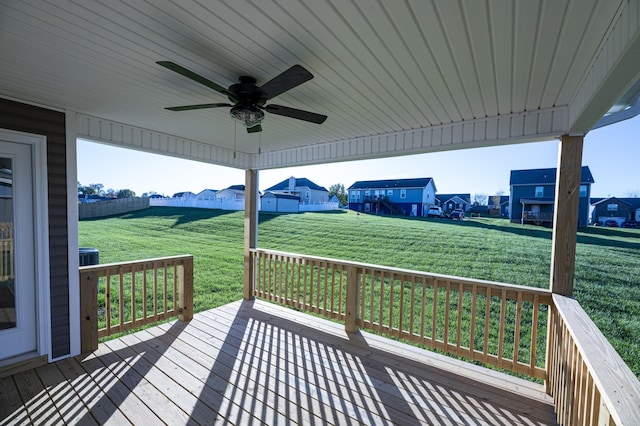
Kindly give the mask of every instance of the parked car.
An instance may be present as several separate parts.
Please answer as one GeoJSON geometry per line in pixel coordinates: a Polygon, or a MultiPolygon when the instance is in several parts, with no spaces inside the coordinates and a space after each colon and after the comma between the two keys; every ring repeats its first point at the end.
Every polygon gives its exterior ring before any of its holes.
{"type": "Polygon", "coordinates": [[[634,221],[630,220],[632,221],[625,221],[622,225],[623,229],[624,228],[638,229],[640,225],[638,222],[634,221]]]}
{"type": "Polygon", "coordinates": [[[619,227],[619,225],[617,221],[615,220],[611,220],[605,220],[604,225],[604,226],[609,227],[619,227]]]}
{"type": "Polygon", "coordinates": [[[450,214],[450,218],[454,220],[460,220],[464,219],[464,211],[461,209],[455,209],[457,210],[453,210],[450,214]]]}
{"type": "Polygon", "coordinates": [[[443,212],[441,208],[442,207],[433,206],[428,208],[427,215],[429,217],[441,217],[443,216],[443,212]]]}

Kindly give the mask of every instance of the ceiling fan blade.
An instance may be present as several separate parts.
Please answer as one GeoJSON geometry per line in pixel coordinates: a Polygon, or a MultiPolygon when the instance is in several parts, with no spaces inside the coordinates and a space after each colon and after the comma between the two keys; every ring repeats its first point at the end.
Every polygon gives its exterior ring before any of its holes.
{"type": "Polygon", "coordinates": [[[168,69],[184,76],[190,79],[206,86],[218,92],[226,95],[230,97],[235,100],[237,99],[235,94],[234,94],[227,89],[215,83],[204,77],[199,75],[194,72],[187,69],[173,62],[169,61],[157,61],[156,63],[168,69]]]}
{"type": "Polygon", "coordinates": [[[180,111],[191,110],[211,108],[226,107],[230,107],[233,105],[226,103],[212,103],[208,104],[204,104],[188,105],[184,106],[168,107],[164,109],[172,111],[180,111]]]}
{"type": "Polygon", "coordinates": [[[295,65],[290,68],[261,86],[260,90],[265,93],[267,101],[305,82],[315,77],[310,72],[300,65],[295,65]]]}
{"type": "Polygon", "coordinates": [[[279,105],[270,104],[264,107],[265,110],[271,113],[283,116],[301,120],[318,124],[322,124],[326,120],[327,116],[307,111],[292,108],[279,105]]]}
{"type": "Polygon", "coordinates": [[[252,127],[247,128],[247,132],[250,133],[254,133],[263,131],[262,130],[261,126],[262,125],[258,124],[252,127]]]}

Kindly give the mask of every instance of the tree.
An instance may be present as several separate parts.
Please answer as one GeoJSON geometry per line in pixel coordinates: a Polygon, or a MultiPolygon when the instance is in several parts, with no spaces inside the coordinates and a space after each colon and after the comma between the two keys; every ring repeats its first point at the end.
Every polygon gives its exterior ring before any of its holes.
{"type": "Polygon", "coordinates": [[[480,205],[486,205],[487,203],[488,196],[486,194],[480,193],[476,193],[475,195],[474,193],[474,198],[473,205],[479,206],[480,205]]]}
{"type": "Polygon", "coordinates": [[[347,193],[343,184],[337,183],[332,185],[331,185],[328,192],[329,192],[329,196],[330,198],[334,195],[338,198],[340,205],[347,205],[348,201],[348,197],[347,193]]]}
{"type": "Polygon", "coordinates": [[[129,189],[120,189],[117,193],[117,198],[132,198],[136,196],[135,192],[129,189]]]}

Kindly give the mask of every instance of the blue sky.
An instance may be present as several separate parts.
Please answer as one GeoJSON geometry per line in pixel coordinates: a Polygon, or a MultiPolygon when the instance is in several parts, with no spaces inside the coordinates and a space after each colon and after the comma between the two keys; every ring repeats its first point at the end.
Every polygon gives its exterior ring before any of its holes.
{"type": "MultiPolygon", "coordinates": [[[[558,140],[496,147],[471,149],[380,159],[261,171],[259,177],[259,188],[263,190],[291,176],[305,177],[326,188],[335,183],[342,183],[347,187],[359,180],[432,177],[439,193],[465,193],[490,195],[501,191],[508,195],[510,170],[557,167],[558,140]]],[[[78,144],[78,179],[82,184],[101,183],[107,189],[131,189],[138,195],[151,191],[167,195],[182,191],[199,192],[204,189],[222,189],[231,185],[244,183],[244,171],[230,168],[151,154],[80,140],[78,144]]],[[[592,197],[614,196],[623,197],[633,193],[640,193],[640,178],[637,174],[640,157],[640,116],[635,118],[592,131],[585,138],[582,164],[590,167],[595,183],[592,187],[592,197]]]]}

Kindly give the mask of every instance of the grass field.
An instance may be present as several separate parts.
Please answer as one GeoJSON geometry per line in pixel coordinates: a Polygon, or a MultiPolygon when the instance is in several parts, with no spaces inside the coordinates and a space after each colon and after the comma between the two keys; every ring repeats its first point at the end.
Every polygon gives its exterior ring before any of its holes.
{"type": "MultiPolygon", "coordinates": [[[[342,211],[338,212],[285,215],[260,214],[258,244],[260,248],[279,250],[508,283],[546,288],[549,284],[551,248],[551,230],[539,227],[515,225],[501,219],[475,218],[463,222],[434,219],[379,217],[342,211]]],[[[194,254],[195,286],[194,303],[196,311],[208,309],[242,298],[243,273],[243,213],[214,210],[173,208],[152,208],[141,212],[105,219],[81,221],[79,225],[80,245],[99,249],[101,263],[133,260],[182,254],[194,254]]],[[[592,228],[579,231],[576,261],[575,296],[638,377],[640,377],[640,230],[592,228]]]]}

